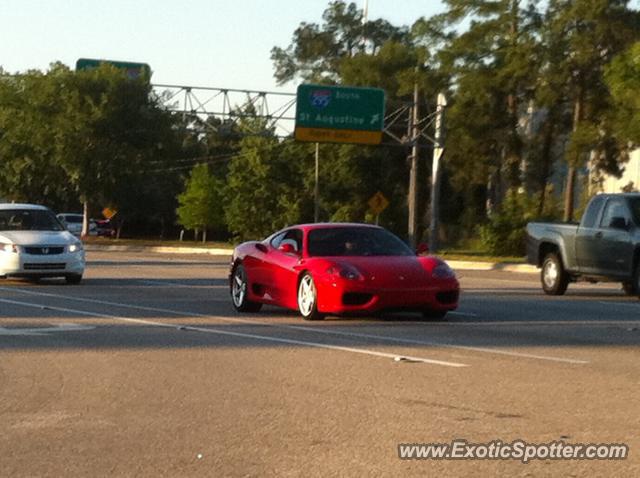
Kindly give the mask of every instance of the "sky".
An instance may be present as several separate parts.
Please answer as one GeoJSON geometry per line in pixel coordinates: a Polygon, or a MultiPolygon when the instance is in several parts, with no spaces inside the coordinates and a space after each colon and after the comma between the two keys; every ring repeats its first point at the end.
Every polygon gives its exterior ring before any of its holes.
{"type": "MultiPolygon", "coordinates": [[[[294,92],[297,85],[290,83],[280,88],[276,87],[270,53],[272,46],[285,48],[290,44],[293,32],[302,21],[321,23],[321,16],[329,0],[173,0],[0,0],[0,65],[6,72],[15,73],[31,69],[46,70],[51,62],[59,61],[73,68],[78,58],[94,58],[148,63],[153,71],[152,82],[158,84],[294,92]]],[[[439,0],[368,0],[369,20],[383,18],[395,25],[411,25],[417,18],[441,12],[443,8],[439,0]]],[[[362,9],[365,0],[356,0],[356,4],[362,9]]]]}

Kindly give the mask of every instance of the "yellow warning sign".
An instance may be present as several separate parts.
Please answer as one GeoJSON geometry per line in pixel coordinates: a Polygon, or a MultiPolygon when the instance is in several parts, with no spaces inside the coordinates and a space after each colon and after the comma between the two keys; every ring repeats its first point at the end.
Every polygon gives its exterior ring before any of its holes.
{"type": "Polygon", "coordinates": [[[105,207],[102,211],[103,216],[107,219],[111,219],[112,217],[116,215],[117,211],[108,207],[105,207]]]}
{"type": "Polygon", "coordinates": [[[379,214],[388,207],[389,203],[386,197],[379,191],[369,199],[368,204],[372,212],[377,215],[379,214]]]}

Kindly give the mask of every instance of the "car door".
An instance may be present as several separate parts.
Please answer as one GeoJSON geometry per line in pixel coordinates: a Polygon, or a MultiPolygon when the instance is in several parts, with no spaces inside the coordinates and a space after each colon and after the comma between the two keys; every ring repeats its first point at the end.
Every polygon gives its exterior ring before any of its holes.
{"type": "Polygon", "coordinates": [[[282,231],[275,234],[269,239],[263,242],[264,248],[261,248],[259,254],[260,265],[257,267],[256,276],[259,280],[262,289],[261,292],[265,300],[274,301],[277,294],[275,289],[274,270],[274,264],[277,259],[274,255],[274,253],[287,232],[288,231],[282,231]]]}
{"type": "Polygon", "coordinates": [[[578,266],[578,270],[582,273],[589,273],[596,274],[598,269],[597,259],[598,255],[598,249],[601,238],[599,224],[602,210],[606,200],[606,196],[595,196],[591,201],[583,215],[581,223],[576,234],[575,242],[576,260],[578,266]]]}
{"type": "Polygon", "coordinates": [[[297,276],[298,272],[295,268],[300,262],[302,251],[302,231],[299,229],[288,229],[278,241],[272,241],[271,247],[266,259],[270,277],[270,283],[269,287],[274,299],[277,303],[286,307],[296,307],[297,281],[297,276]],[[292,246],[293,252],[285,252],[279,249],[283,244],[288,244],[292,246]]]}
{"type": "Polygon", "coordinates": [[[606,203],[601,218],[597,235],[598,239],[596,246],[596,259],[598,271],[603,274],[616,277],[631,277],[634,247],[631,230],[632,219],[629,209],[625,200],[620,197],[610,197],[606,203]]]}

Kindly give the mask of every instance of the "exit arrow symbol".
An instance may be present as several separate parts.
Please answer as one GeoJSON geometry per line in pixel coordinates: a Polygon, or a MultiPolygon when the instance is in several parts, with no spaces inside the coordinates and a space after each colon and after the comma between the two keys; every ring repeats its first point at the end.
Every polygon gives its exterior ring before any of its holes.
{"type": "Polygon", "coordinates": [[[12,328],[12,329],[0,327],[0,335],[23,336],[37,336],[48,335],[49,333],[53,333],[75,331],[82,331],[94,329],[96,327],[69,323],[61,323],[53,327],[33,328],[12,328]]]}

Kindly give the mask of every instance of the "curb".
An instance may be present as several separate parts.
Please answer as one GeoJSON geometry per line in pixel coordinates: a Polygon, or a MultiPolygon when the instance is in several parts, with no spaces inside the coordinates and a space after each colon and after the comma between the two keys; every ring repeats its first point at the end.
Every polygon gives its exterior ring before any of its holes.
{"type": "Polygon", "coordinates": [[[188,247],[166,246],[139,246],[117,245],[103,245],[91,244],[84,246],[85,251],[116,252],[151,252],[158,253],[181,254],[206,254],[220,256],[231,256],[234,250],[230,248],[202,248],[188,247]]]}
{"type": "Polygon", "coordinates": [[[538,273],[539,270],[536,266],[528,264],[510,263],[499,263],[475,261],[446,261],[449,265],[449,266],[455,270],[495,271],[510,272],[521,273],[538,273]]]}
{"type": "MultiPolygon", "coordinates": [[[[86,251],[129,252],[146,252],[176,254],[205,254],[217,256],[230,256],[233,252],[233,248],[205,248],[189,247],[167,246],[139,246],[117,245],[103,245],[92,244],[84,246],[86,251]]],[[[475,261],[466,261],[452,260],[446,262],[455,270],[493,271],[497,271],[521,273],[538,273],[538,267],[528,264],[502,263],[475,261]]]]}

